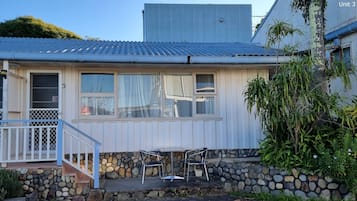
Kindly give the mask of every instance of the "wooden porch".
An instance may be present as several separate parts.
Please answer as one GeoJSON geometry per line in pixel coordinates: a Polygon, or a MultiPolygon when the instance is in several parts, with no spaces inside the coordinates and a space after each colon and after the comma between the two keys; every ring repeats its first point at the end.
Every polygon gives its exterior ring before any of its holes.
{"type": "Polygon", "coordinates": [[[99,149],[100,143],[85,133],[79,130],[70,124],[59,119],[49,120],[0,120],[0,163],[2,167],[7,167],[15,169],[17,167],[32,168],[36,167],[45,168],[49,166],[63,167],[63,169],[77,175],[76,177],[82,177],[84,175],[89,178],[93,179],[93,188],[99,188],[99,149]],[[79,174],[75,173],[76,170],[79,174]]]}

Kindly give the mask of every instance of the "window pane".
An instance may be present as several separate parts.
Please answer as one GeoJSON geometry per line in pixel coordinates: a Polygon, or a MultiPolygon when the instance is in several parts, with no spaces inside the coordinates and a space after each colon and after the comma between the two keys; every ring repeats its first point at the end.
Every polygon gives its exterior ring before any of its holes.
{"type": "Polygon", "coordinates": [[[118,76],[119,102],[119,117],[124,118],[152,117],[161,117],[161,89],[160,76],[157,74],[121,74],[118,76]]]}
{"type": "Polygon", "coordinates": [[[3,76],[0,76],[0,109],[4,108],[3,107],[3,76]]]}
{"type": "Polygon", "coordinates": [[[114,75],[112,74],[100,74],[86,73],[82,73],[81,76],[81,92],[84,93],[113,93],[114,91],[114,75]]]}
{"type": "Polygon", "coordinates": [[[347,48],[339,49],[338,49],[332,52],[332,61],[335,62],[343,62],[343,63],[347,69],[350,69],[351,67],[351,62],[352,64],[351,58],[350,47],[345,47],[347,48]],[[342,59],[341,61],[341,57],[342,55],[342,59]]]}
{"type": "Polygon", "coordinates": [[[347,48],[343,48],[343,61],[346,66],[347,69],[350,69],[351,67],[352,60],[351,62],[350,48],[348,46],[347,48]]]}
{"type": "Polygon", "coordinates": [[[199,114],[214,114],[215,104],[215,97],[196,97],[196,113],[199,114]]]}
{"type": "Polygon", "coordinates": [[[31,85],[30,100],[31,98],[30,106],[33,108],[58,108],[58,74],[32,74],[31,72],[31,85]]]}
{"type": "Polygon", "coordinates": [[[196,77],[196,92],[199,93],[211,92],[215,92],[214,85],[214,78],[213,74],[197,74],[196,77]]]}
{"type": "Polygon", "coordinates": [[[96,115],[114,115],[114,97],[82,97],[81,100],[81,115],[85,116],[96,115]]]}
{"type": "Polygon", "coordinates": [[[192,117],[192,108],[193,86],[193,80],[192,75],[164,75],[164,102],[165,100],[164,108],[164,112],[163,116],[168,117],[192,117]]]}

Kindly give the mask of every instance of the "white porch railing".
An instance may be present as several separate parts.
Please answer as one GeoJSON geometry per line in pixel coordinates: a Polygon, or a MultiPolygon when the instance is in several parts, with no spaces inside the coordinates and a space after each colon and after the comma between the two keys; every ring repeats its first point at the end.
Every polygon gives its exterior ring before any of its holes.
{"type": "Polygon", "coordinates": [[[99,186],[99,149],[100,143],[96,140],[89,136],[85,133],[68,123],[64,121],[59,121],[59,128],[62,128],[63,138],[64,142],[63,151],[64,155],[62,159],[73,167],[85,174],[94,179],[94,186],[99,186]]]}
{"type": "Polygon", "coordinates": [[[66,162],[83,173],[94,179],[94,188],[99,188],[99,149],[100,143],[83,132],[79,130],[63,120],[0,120],[0,163],[28,162],[57,161],[57,165],[62,166],[62,161],[66,162]]]}

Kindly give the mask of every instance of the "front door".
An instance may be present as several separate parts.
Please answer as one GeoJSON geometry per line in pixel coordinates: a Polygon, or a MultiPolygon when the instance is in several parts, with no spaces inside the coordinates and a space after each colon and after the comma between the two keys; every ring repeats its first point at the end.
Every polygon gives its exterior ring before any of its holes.
{"type": "MultiPolygon", "coordinates": [[[[59,73],[30,73],[30,95],[29,110],[28,114],[30,120],[57,120],[59,117],[59,73]]],[[[31,133],[30,139],[33,139],[34,143],[34,149],[39,151],[46,150],[55,150],[56,144],[56,129],[52,128],[46,128],[46,126],[50,126],[57,125],[57,121],[47,121],[45,122],[34,122],[30,124],[33,126],[44,126],[44,128],[33,130],[31,133]]]]}

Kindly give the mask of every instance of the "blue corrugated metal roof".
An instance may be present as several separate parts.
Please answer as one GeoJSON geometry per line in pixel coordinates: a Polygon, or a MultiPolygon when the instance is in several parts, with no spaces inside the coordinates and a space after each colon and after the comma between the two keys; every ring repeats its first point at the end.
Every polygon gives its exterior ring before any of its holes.
{"type": "Polygon", "coordinates": [[[97,41],[69,39],[54,39],[32,38],[16,38],[0,37],[0,59],[17,60],[43,60],[72,61],[93,61],[104,62],[119,61],[115,58],[129,57],[140,63],[140,57],[146,58],[151,57],[161,57],[174,58],[192,56],[215,58],[224,57],[251,56],[274,56],[278,52],[274,49],[269,49],[250,43],[198,43],[176,42],[137,42],[115,41],[97,41]]]}

